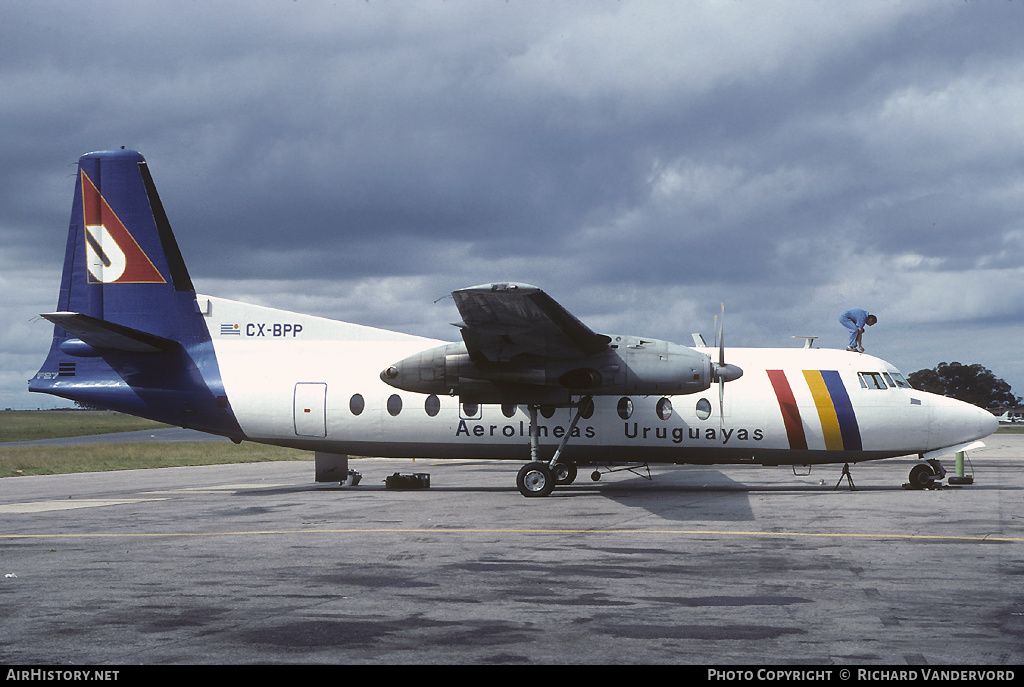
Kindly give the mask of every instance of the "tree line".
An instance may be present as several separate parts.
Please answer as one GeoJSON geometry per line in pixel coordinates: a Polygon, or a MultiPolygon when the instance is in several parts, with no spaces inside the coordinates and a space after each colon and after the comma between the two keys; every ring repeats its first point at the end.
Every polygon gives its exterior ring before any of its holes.
{"type": "Polygon", "coordinates": [[[958,399],[988,409],[1016,407],[1022,405],[1022,398],[1014,395],[1010,385],[980,364],[964,365],[958,362],[942,362],[934,368],[919,370],[908,375],[907,380],[916,389],[958,399]]]}

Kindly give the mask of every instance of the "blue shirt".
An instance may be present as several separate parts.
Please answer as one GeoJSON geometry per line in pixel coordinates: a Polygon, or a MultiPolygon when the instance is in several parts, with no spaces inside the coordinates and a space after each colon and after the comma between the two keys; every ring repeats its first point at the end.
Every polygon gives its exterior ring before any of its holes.
{"type": "Polygon", "coordinates": [[[869,314],[866,310],[854,308],[846,311],[840,316],[840,320],[848,319],[855,323],[858,329],[863,329],[866,325],[866,320],[869,314]]]}

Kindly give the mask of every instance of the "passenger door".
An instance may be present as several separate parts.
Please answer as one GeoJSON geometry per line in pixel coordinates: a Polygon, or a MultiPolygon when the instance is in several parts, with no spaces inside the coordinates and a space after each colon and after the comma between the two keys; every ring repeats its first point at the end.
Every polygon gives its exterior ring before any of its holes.
{"type": "Polygon", "coordinates": [[[297,436],[326,437],[326,397],[327,385],[323,383],[296,383],[294,394],[294,428],[297,436]]]}

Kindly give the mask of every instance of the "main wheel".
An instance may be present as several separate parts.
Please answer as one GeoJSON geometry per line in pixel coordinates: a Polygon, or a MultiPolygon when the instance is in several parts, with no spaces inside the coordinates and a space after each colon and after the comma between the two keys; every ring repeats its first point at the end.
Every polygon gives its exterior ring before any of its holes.
{"type": "Polygon", "coordinates": [[[909,473],[909,483],[912,488],[917,489],[924,489],[931,485],[932,479],[936,474],[930,465],[926,463],[921,463],[914,466],[909,473]]]}
{"type": "Polygon", "coordinates": [[[577,466],[573,463],[557,463],[553,470],[554,477],[557,485],[561,486],[570,484],[574,482],[577,476],[577,466]]]}
{"type": "Polygon", "coordinates": [[[549,495],[555,486],[555,477],[545,462],[531,462],[521,468],[517,476],[517,486],[521,494],[527,497],[539,497],[549,495]]]}

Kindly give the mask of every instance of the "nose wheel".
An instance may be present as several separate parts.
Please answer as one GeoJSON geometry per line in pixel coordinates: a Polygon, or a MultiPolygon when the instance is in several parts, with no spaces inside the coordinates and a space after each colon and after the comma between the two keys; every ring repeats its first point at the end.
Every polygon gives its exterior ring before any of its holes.
{"type": "Polygon", "coordinates": [[[945,477],[946,472],[937,459],[930,459],[922,463],[917,464],[910,470],[908,482],[904,486],[909,489],[919,490],[926,489],[934,489],[942,486],[938,483],[945,477]]]}

